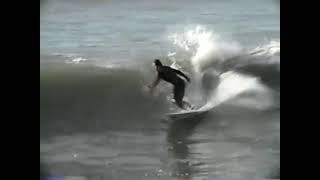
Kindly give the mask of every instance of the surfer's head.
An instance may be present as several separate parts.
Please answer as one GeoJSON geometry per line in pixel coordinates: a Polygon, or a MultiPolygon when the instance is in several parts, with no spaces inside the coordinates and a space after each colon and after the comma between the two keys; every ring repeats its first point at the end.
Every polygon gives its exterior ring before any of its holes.
{"type": "Polygon", "coordinates": [[[155,59],[154,62],[155,66],[162,66],[162,64],[159,59],[155,59]]]}

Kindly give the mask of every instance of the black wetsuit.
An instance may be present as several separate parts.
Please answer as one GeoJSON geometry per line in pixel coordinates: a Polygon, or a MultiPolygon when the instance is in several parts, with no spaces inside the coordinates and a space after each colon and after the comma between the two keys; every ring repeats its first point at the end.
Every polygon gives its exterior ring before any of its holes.
{"type": "Polygon", "coordinates": [[[157,66],[158,75],[156,80],[154,83],[154,85],[158,84],[159,80],[162,79],[167,82],[171,83],[174,87],[174,98],[176,102],[179,107],[184,108],[183,103],[183,99],[185,91],[185,83],[183,79],[178,76],[179,75],[183,77],[188,81],[190,81],[190,79],[184,74],[180,71],[167,66],[157,66]]]}

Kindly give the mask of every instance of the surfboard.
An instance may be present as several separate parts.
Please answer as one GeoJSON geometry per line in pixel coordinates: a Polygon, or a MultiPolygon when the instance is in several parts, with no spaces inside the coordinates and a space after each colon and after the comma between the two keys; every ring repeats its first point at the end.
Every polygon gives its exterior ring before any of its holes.
{"type": "Polygon", "coordinates": [[[170,119],[174,120],[183,119],[193,119],[198,117],[202,117],[212,109],[208,106],[204,105],[204,106],[199,107],[195,109],[195,106],[189,106],[193,108],[192,109],[190,108],[187,110],[183,110],[176,112],[167,113],[166,116],[170,119]]]}
{"type": "MultiPolygon", "coordinates": [[[[193,105],[192,105],[188,102],[184,100],[183,102],[188,109],[187,110],[183,110],[176,112],[167,113],[166,116],[171,119],[173,120],[184,119],[193,119],[198,117],[202,117],[204,115],[208,112],[209,112],[211,108],[207,107],[209,106],[205,106],[197,107],[197,108],[193,105]]],[[[175,102],[174,100],[170,101],[175,104],[175,102]]]]}
{"type": "Polygon", "coordinates": [[[183,119],[196,118],[206,114],[206,113],[210,111],[207,110],[183,110],[183,111],[171,113],[168,113],[165,115],[171,119],[175,120],[179,119],[183,119]]]}

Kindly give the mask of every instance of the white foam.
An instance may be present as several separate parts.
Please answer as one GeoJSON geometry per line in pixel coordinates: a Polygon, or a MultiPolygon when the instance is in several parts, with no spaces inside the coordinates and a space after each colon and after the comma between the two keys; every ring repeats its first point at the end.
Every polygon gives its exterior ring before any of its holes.
{"type": "Polygon", "coordinates": [[[272,55],[270,56],[280,53],[280,41],[276,40],[271,40],[270,42],[261,46],[259,46],[255,48],[250,52],[249,53],[253,55],[272,55]]]}
{"type": "MultiPolygon", "coordinates": [[[[188,58],[174,58],[180,55],[176,52],[170,52],[168,55],[169,59],[173,62],[172,67],[180,67],[178,63],[185,63],[186,60],[194,74],[193,81],[199,89],[201,85],[201,80],[203,73],[211,68],[216,72],[219,72],[219,67],[227,60],[243,55],[248,54],[254,56],[265,56],[269,57],[280,53],[280,41],[272,41],[265,45],[256,48],[246,53],[242,47],[237,42],[231,41],[227,41],[213,31],[207,29],[203,26],[196,26],[195,28],[186,30],[185,32],[179,33],[174,33],[168,37],[174,45],[192,55],[188,58]]],[[[231,71],[220,74],[220,82],[216,89],[209,93],[206,105],[200,109],[205,110],[212,108],[237,96],[245,92],[256,93],[256,98],[245,98],[239,99],[233,103],[244,106],[262,109],[270,107],[273,104],[269,89],[261,83],[259,79],[255,77],[241,74],[231,71]]]]}
{"type": "Polygon", "coordinates": [[[66,63],[77,64],[81,63],[82,62],[89,60],[88,59],[81,57],[76,57],[74,58],[70,59],[72,60],[67,60],[66,63]]]}
{"type": "Polygon", "coordinates": [[[272,64],[276,64],[280,65],[280,41],[278,40],[271,40],[271,41],[267,43],[257,47],[248,52],[249,55],[253,57],[259,57],[255,59],[255,61],[260,60],[260,62],[251,62],[253,63],[272,64]]]}
{"type": "Polygon", "coordinates": [[[218,34],[213,31],[206,30],[206,27],[198,25],[194,28],[182,33],[174,33],[169,36],[169,40],[171,40],[173,44],[187,52],[191,54],[191,59],[182,59],[190,62],[196,72],[200,72],[203,71],[211,65],[213,64],[217,64],[221,63],[225,60],[240,54],[242,50],[241,46],[236,42],[231,41],[227,41],[223,39],[218,34]]]}
{"type": "Polygon", "coordinates": [[[223,73],[220,77],[220,83],[216,89],[209,95],[209,99],[206,105],[200,109],[210,109],[220,104],[238,96],[239,95],[245,92],[253,92],[259,94],[258,99],[243,99],[233,102],[235,104],[251,107],[260,108],[258,109],[268,108],[272,104],[268,89],[268,88],[261,84],[258,78],[229,71],[230,72],[223,73]],[[261,100],[262,97],[266,97],[262,101],[261,100]]]}

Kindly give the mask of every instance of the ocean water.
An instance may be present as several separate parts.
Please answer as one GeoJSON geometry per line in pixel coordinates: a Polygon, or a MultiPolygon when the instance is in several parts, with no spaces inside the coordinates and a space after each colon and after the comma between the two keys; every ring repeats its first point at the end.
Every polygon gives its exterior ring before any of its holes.
{"type": "Polygon", "coordinates": [[[131,179],[135,180],[172,179],[224,179],[228,180],[271,179],[280,179],[280,21],[279,2],[268,0],[202,0],[198,1],[166,0],[117,0],[48,0],[40,3],[40,160],[40,175],[52,179],[112,179],[116,180],[131,179]],[[153,94],[149,94],[147,86],[152,83],[156,75],[152,62],[157,57],[165,64],[181,70],[191,77],[191,82],[187,85],[185,99],[196,106],[210,109],[208,114],[194,118],[174,121],[166,117],[165,113],[179,111],[171,102],[172,94],[172,86],[162,81],[153,94]]]}

